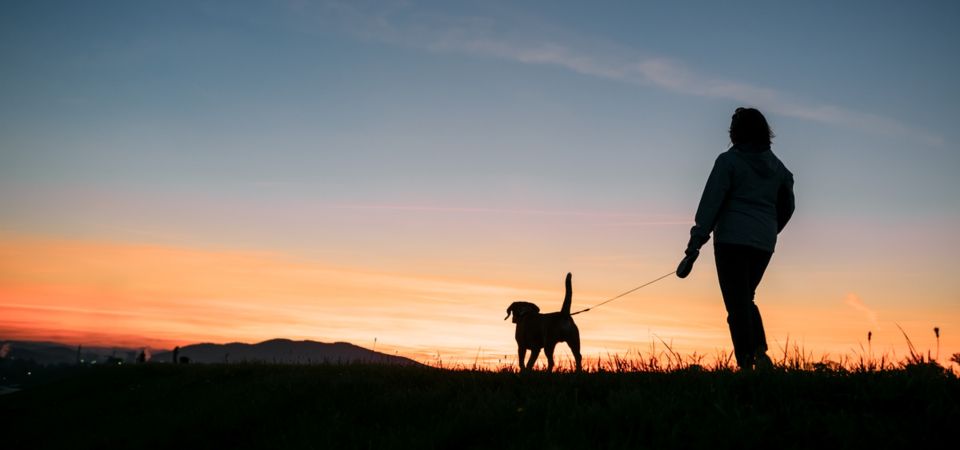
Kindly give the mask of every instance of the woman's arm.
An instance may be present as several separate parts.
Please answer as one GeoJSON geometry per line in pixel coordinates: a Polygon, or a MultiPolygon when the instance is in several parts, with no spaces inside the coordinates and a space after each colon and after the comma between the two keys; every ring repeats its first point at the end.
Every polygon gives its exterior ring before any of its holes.
{"type": "Polygon", "coordinates": [[[716,160],[705,186],[695,217],[695,223],[690,232],[691,236],[686,251],[698,251],[710,239],[710,235],[716,223],[731,185],[732,177],[732,169],[722,153],[716,160]]]}
{"type": "Polygon", "coordinates": [[[795,198],[793,189],[794,183],[794,179],[792,173],[787,172],[787,175],[778,192],[777,209],[778,233],[782,231],[793,215],[795,208],[795,198]]]}

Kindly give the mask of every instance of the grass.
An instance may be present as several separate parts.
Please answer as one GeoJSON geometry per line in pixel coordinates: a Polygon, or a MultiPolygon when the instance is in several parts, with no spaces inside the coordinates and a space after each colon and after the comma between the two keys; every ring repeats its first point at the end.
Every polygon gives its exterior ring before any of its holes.
{"type": "MultiPolygon", "coordinates": [[[[519,373],[503,370],[454,370],[425,367],[242,364],[177,366],[157,364],[127,366],[46,368],[32,373],[21,392],[0,396],[4,448],[169,448],[176,447],[333,449],[606,448],[870,448],[913,447],[949,434],[960,418],[960,382],[954,372],[934,364],[905,363],[876,370],[851,370],[842,366],[819,366],[789,358],[789,351],[772,372],[738,372],[719,364],[709,368],[692,362],[697,358],[634,360],[614,358],[586,373],[519,373]]],[[[10,364],[0,367],[13,375],[10,364]]]]}

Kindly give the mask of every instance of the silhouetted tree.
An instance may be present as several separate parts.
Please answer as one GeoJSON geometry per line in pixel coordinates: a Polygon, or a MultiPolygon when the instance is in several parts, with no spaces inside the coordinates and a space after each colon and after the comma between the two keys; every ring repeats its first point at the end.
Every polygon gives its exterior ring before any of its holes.
{"type": "Polygon", "coordinates": [[[179,360],[178,356],[180,348],[181,347],[177,346],[173,349],[172,356],[172,363],[177,364],[179,360]]]}

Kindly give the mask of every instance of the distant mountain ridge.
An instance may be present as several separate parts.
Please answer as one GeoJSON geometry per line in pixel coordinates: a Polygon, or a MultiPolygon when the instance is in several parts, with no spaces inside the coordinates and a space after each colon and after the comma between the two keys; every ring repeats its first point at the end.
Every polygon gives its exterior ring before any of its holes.
{"type": "MultiPolygon", "coordinates": [[[[189,358],[191,363],[228,363],[251,362],[297,364],[325,364],[368,363],[398,365],[422,365],[412,359],[378,352],[345,342],[326,343],[308,340],[274,339],[254,344],[236,342],[225,344],[202,343],[182,346],[177,356],[189,358]]],[[[40,364],[74,364],[78,362],[78,347],[72,345],[48,342],[16,341],[0,341],[0,347],[6,347],[5,358],[33,361],[40,364]]],[[[105,347],[83,347],[79,356],[85,363],[104,362],[111,358],[133,364],[141,348],[105,347]]],[[[150,359],[150,363],[169,363],[173,361],[172,351],[156,351],[150,359]]]]}
{"type": "MultiPolygon", "coordinates": [[[[179,355],[189,358],[191,362],[208,363],[257,362],[299,364],[340,363],[374,363],[404,365],[420,365],[420,363],[408,358],[381,353],[345,342],[326,343],[308,340],[296,341],[285,339],[273,339],[255,344],[239,343],[218,344],[204,343],[180,347],[179,355]]],[[[153,355],[152,361],[168,362],[173,360],[171,352],[158,352],[153,355]]]]}

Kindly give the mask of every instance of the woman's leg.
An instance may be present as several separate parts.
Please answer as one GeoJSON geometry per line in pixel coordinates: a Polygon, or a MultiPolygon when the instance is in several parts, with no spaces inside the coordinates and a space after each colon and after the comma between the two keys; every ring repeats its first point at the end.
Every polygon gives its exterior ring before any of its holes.
{"type": "Polygon", "coordinates": [[[749,257],[749,265],[751,286],[750,293],[750,301],[754,318],[753,323],[753,330],[751,346],[754,348],[755,356],[765,355],[768,349],[763,323],[758,306],[754,303],[755,296],[755,292],[760,282],[772,256],[772,253],[757,249],[751,248],[752,253],[749,257]]]}
{"type": "Polygon", "coordinates": [[[761,317],[754,301],[754,293],[770,258],[770,253],[747,246],[716,243],[715,248],[715,256],[719,282],[728,316],[727,318],[734,347],[734,351],[738,364],[742,368],[751,368],[758,353],[763,354],[766,350],[766,342],[761,317]]]}

